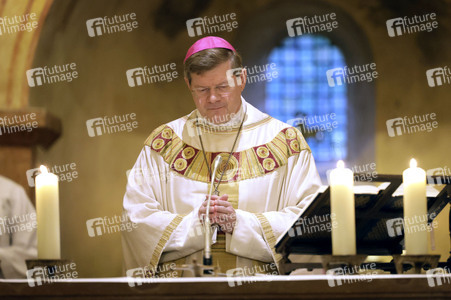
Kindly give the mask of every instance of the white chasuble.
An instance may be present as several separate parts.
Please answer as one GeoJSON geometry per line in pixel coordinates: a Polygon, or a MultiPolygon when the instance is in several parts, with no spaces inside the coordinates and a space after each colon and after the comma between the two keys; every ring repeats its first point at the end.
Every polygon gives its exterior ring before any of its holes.
{"type": "Polygon", "coordinates": [[[37,253],[36,214],[34,207],[28,198],[23,187],[7,178],[0,176],[0,274],[0,278],[12,279],[17,278],[26,278],[26,259],[36,259],[37,253]]]}
{"type": "MultiPolygon", "coordinates": [[[[198,216],[198,210],[209,191],[210,181],[208,169],[217,155],[224,156],[216,178],[218,182],[238,132],[238,127],[217,130],[195,122],[197,110],[189,115],[159,127],[148,138],[129,176],[123,204],[129,220],[137,224],[137,228],[123,234],[124,265],[126,269],[145,268],[153,274],[163,262],[191,263],[194,258],[201,264],[204,245],[204,232],[198,216]],[[201,149],[199,133],[204,145],[206,161],[201,149]]],[[[272,263],[275,269],[282,256],[274,250],[276,239],[291,226],[302,209],[313,199],[321,184],[312,154],[300,131],[259,111],[242,99],[245,118],[234,152],[227,165],[219,187],[220,196],[226,193],[236,212],[236,223],[232,234],[226,233],[224,238],[218,237],[212,247],[213,266],[218,266],[223,274],[231,268],[251,268],[257,264],[272,263]]]]}

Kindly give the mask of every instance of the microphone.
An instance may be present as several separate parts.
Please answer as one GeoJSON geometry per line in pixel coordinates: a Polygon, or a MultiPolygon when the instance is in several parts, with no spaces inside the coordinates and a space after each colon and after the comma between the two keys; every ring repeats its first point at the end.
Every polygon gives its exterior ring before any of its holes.
{"type": "Polygon", "coordinates": [[[205,244],[203,262],[204,265],[212,265],[211,248],[211,242],[212,244],[211,235],[211,224],[209,216],[210,212],[210,207],[211,197],[215,180],[215,175],[218,168],[222,160],[222,158],[219,154],[215,159],[213,163],[213,170],[211,176],[211,182],[210,191],[208,196],[208,200],[205,217],[204,223],[205,229],[205,244]]]}

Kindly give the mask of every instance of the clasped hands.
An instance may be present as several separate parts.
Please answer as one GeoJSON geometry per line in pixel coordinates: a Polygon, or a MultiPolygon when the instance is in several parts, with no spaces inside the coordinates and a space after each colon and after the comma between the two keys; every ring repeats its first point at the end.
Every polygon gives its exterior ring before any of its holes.
{"type": "MultiPolygon", "coordinates": [[[[225,194],[221,196],[213,195],[211,197],[210,210],[209,215],[211,223],[219,225],[222,231],[228,233],[233,233],[234,228],[236,223],[236,214],[235,210],[232,205],[228,200],[228,195],[225,194]]],[[[208,201],[208,195],[206,195],[206,200],[202,204],[199,210],[198,217],[202,223],[205,217],[208,201]]]]}

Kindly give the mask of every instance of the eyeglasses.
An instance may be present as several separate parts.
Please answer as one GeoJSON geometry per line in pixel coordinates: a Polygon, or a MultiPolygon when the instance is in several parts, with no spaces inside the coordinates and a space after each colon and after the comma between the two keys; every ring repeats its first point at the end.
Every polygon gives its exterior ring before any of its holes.
{"type": "Polygon", "coordinates": [[[215,90],[215,94],[222,95],[220,96],[225,96],[229,94],[232,90],[232,86],[231,88],[228,84],[222,84],[214,87],[208,87],[194,88],[190,90],[199,97],[205,97],[209,95],[211,91],[212,88],[215,90]]]}

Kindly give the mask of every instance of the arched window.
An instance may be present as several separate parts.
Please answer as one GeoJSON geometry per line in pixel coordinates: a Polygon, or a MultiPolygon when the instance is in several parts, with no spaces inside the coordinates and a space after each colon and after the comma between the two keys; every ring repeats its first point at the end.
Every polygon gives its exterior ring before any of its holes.
{"type": "Polygon", "coordinates": [[[348,106],[346,85],[338,85],[334,87],[329,87],[326,75],[327,70],[346,65],[344,55],[337,46],[333,45],[329,39],[320,35],[301,35],[301,36],[285,38],[280,45],[271,51],[268,59],[268,63],[275,63],[278,73],[278,78],[266,83],[266,111],[272,116],[299,128],[308,142],[316,161],[325,163],[347,158],[347,122],[347,112],[348,106]]]}

